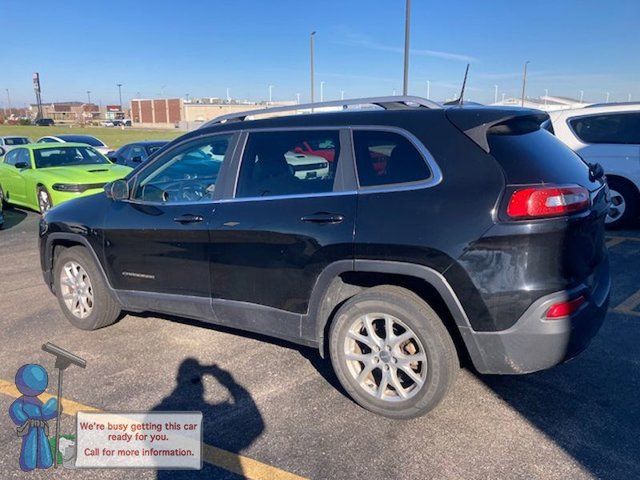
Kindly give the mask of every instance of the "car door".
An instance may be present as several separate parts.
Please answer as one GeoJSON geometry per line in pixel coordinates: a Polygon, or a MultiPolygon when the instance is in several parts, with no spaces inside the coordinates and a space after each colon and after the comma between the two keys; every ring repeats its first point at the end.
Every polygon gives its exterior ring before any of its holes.
{"type": "Polygon", "coordinates": [[[9,200],[23,204],[27,202],[26,182],[24,175],[28,173],[32,167],[29,149],[21,148],[16,148],[9,152],[5,161],[5,168],[3,173],[6,177],[5,194],[9,200]],[[21,164],[26,164],[27,168],[17,168],[21,164]]]}
{"type": "Polygon", "coordinates": [[[242,156],[236,157],[237,184],[228,198],[218,204],[211,226],[211,290],[214,310],[221,321],[239,327],[283,337],[296,338],[305,335],[301,330],[300,317],[307,312],[312,290],[321,272],[332,262],[353,259],[353,235],[356,201],[353,185],[354,177],[347,132],[329,128],[248,132],[242,156]],[[334,157],[339,160],[330,163],[322,157],[314,157],[317,165],[294,158],[295,148],[306,140],[332,141],[335,146],[334,157]]]}
{"type": "Polygon", "coordinates": [[[113,287],[118,290],[132,292],[151,292],[160,296],[152,297],[156,301],[167,301],[167,296],[174,297],[176,310],[149,305],[149,309],[181,314],[189,314],[180,310],[180,305],[206,305],[206,312],[210,315],[209,254],[209,227],[215,207],[216,186],[220,180],[226,159],[212,156],[211,150],[230,151],[237,138],[233,133],[200,137],[177,144],[140,170],[129,182],[131,191],[129,199],[125,201],[112,201],[108,207],[104,223],[104,246],[107,274],[113,287]],[[193,302],[185,301],[193,297],[193,302]]]}

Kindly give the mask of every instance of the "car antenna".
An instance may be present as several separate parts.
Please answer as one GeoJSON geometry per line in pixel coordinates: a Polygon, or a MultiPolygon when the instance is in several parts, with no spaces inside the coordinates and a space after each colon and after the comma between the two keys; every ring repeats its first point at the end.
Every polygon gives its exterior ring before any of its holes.
{"type": "Polygon", "coordinates": [[[470,66],[469,62],[466,67],[465,73],[461,90],[460,95],[458,99],[443,103],[445,104],[443,105],[457,105],[462,106],[464,101],[463,100],[469,70],[470,66]]]}

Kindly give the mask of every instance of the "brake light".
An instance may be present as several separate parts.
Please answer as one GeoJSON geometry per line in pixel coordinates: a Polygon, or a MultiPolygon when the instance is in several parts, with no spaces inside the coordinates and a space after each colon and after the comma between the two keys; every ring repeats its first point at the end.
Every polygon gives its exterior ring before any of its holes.
{"type": "Polygon", "coordinates": [[[531,187],[517,190],[512,194],[507,207],[507,213],[510,218],[540,218],[560,216],[582,211],[588,208],[590,203],[589,191],[585,188],[577,185],[569,185],[567,186],[549,186],[531,187]]]}
{"type": "Polygon", "coordinates": [[[581,296],[572,300],[555,304],[551,306],[548,310],[546,314],[546,318],[551,320],[563,318],[570,316],[578,310],[586,301],[585,296],[581,296]]]}

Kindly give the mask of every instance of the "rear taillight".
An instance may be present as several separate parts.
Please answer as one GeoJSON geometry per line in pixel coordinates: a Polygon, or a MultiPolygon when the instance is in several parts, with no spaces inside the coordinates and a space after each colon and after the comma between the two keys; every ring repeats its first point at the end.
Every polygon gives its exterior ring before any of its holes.
{"type": "Polygon", "coordinates": [[[581,296],[572,300],[555,304],[551,306],[548,310],[546,314],[546,318],[551,320],[564,318],[570,316],[578,310],[586,301],[585,296],[581,296]]]}
{"type": "Polygon", "coordinates": [[[507,207],[507,215],[514,219],[555,217],[583,211],[589,207],[590,203],[589,191],[585,188],[577,185],[569,185],[565,186],[539,186],[523,188],[513,192],[507,207]]]}

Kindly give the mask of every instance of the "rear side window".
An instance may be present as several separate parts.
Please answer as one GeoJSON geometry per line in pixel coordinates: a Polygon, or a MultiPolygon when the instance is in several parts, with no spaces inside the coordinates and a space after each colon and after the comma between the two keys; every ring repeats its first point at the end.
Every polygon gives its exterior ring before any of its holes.
{"type": "Polygon", "coordinates": [[[597,115],[570,119],[569,123],[575,133],[579,139],[586,143],[632,144],[640,144],[640,113],[620,113],[616,114],[597,115]]]}
{"type": "Polygon", "coordinates": [[[236,198],[260,197],[331,192],[333,188],[340,148],[338,130],[302,130],[298,131],[274,132],[258,132],[249,134],[242,161],[236,194],[236,198]]]}
{"type": "Polygon", "coordinates": [[[353,132],[354,145],[359,184],[362,187],[389,185],[421,181],[429,178],[431,174],[424,158],[412,143],[404,136],[394,132],[367,130],[357,130],[353,132]]]}

